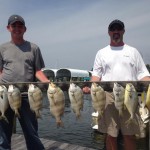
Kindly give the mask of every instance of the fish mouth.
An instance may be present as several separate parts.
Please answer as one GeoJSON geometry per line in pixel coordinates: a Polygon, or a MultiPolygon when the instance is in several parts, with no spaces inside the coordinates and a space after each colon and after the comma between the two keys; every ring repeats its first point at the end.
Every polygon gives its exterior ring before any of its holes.
{"type": "Polygon", "coordinates": [[[57,92],[55,91],[48,91],[49,94],[55,94],[57,92]]]}
{"type": "Polygon", "coordinates": [[[114,92],[121,92],[121,89],[114,89],[114,92]]]}
{"type": "Polygon", "coordinates": [[[131,92],[133,91],[130,89],[126,89],[126,91],[131,92]]]}
{"type": "Polygon", "coordinates": [[[70,88],[70,90],[68,91],[72,92],[76,92],[78,90],[75,88],[70,88]]]}
{"type": "Polygon", "coordinates": [[[121,85],[117,83],[114,83],[114,86],[121,87],[121,85]]]}

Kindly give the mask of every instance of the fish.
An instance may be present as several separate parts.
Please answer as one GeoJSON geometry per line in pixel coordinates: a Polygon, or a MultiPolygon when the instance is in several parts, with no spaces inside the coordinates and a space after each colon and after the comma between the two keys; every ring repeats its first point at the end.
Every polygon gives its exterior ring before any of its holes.
{"type": "Polygon", "coordinates": [[[116,108],[119,112],[119,116],[123,116],[123,112],[124,100],[125,91],[124,87],[123,87],[119,84],[118,83],[114,83],[113,92],[115,98],[115,102],[114,103],[116,108]]]}
{"type": "Polygon", "coordinates": [[[34,113],[35,111],[36,117],[37,118],[41,118],[40,110],[42,109],[42,104],[43,100],[42,102],[43,98],[43,94],[40,88],[37,86],[33,84],[29,84],[28,92],[28,96],[30,108],[34,113]]]}
{"type": "Polygon", "coordinates": [[[7,90],[6,86],[2,85],[0,85],[0,111],[1,113],[0,120],[3,119],[8,123],[9,123],[7,117],[6,118],[5,113],[9,106],[8,98],[7,94],[7,90]]]}
{"type": "Polygon", "coordinates": [[[98,112],[98,118],[102,117],[102,116],[104,112],[106,101],[106,94],[103,88],[97,83],[93,82],[91,86],[91,92],[92,104],[95,112],[99,111],[98,112]]]}
{"type": "MultiPolygon", "coordinates": [[[[150,113],[148,109],[145,105],[145,101],[142,99],[144,98],[142,94],[141,99],[139,97],[139,102],[138,100],[139,106],[139,113],[141,117],[141,118],[145,124],[149,122],[150,117],[150,113]]],[[[143,92],[142,91],[142,93],[143,93],[143,92]]]]}
{"type": "Polygon", "coordinates": [[[22,101],[21,97],[21,93],[19,89],[18,87],[17,89],[17,87],[13,85],[9,85],[8,88],[8,98],[9,104],[11,108],[15,113],[15,116],[19,118],[20,118],[19,110],[21,106],[22,101]]]}
{"type": "Polygon", "coordinates": [[[134,86],[132,85],[134,84],[128,83],[127,82],[125,89],[125,95],[124,104],[129,112],[130,114],[130,116],[129,120],[126,121],[126,125],[128,126],[129,124],[133,122],[133,123],[137,124],[137,122],[135,118],[137,116],[135,116],[138,105],[138,95],[134,86]]]}
{"type": "Polygon", "coordinates": [[[61,89],[61,88],[57,86],[57,85],[52,82],[51,83],[50,82],[47,90],[47,94],[50,106],[50,111],[52,115],[53,116],[54,116],[56,120],[57,127],[63,127],[64,125],[62,119],[63,114],[64,116],[65,102],[65,97],[64,93],[61,89]]]}
{"type": "Polygon", "coordinates": [[[81,112],[79,111],[83,110],[83,106],[84,102],[83,97],[83,92],[81,88],[77,85],[73,83],[70,83],[69,89],[68,90],[69,98],[71,103],[71,107],[76,116],[76,117],[78,120],[81,116],[81,112]]]}
{"type": "Polygon", "coordinates": [[[146,95],[146,103],[145,101],[146,106],[150,112],[150,85],[149,83],[148,89],[146,95]]]}

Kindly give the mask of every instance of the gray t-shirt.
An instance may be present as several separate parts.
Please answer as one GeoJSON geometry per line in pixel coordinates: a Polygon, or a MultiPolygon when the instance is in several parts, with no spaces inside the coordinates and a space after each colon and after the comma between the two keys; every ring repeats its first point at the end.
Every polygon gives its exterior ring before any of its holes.
{"type": "Polygon", "coordinates": [[[15,45],[14,43],[10,42],[5,43],[0,46],[0,69],[2,72],[2,74],[0,76],[0,82],[5,82],[3,83],[12,82],[31,82],[35,81],[35,72],[45,67],[44,63],[39,47],[36,45],[27,41],[26,40],[23,44],[19,45],[15,45]]]}

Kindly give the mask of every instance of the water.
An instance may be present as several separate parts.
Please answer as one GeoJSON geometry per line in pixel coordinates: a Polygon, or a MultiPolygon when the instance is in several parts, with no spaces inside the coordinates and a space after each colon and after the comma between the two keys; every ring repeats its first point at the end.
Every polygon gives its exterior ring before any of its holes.
{"type": "MultiPolygon", "coordinates": [[[[44,98],[42,114],[42,119],[38,119],[39,127],[39,135],[40,137],[52,140],[63,142],[80,145],[83,146],[93,148],[100,150],[105,150],[104,141],[105,136],[102,134],[95,132],[91,127],[92,119],[91,115],[93,111],[92,105],[91,103],[91,99],[90,95],[84,95],[84,108],[82,112],[81,113],[82,116],[80,120],[76,120],[75,114],[73,113],[71,108],[70,107],[70,102],[67,94],[65,92],[66,97],[65,106],[65,113],[62,119],[64,124],[64,128],[57,128],[55,121],[55,120],[51,115],[49,109],[49,104],[48,102],[46,93],[44,93],[44,98]]],[[[147,147],[144,140],[140,140],[136,143],[138,143],[138,150],[149,150],[145,148],[147,147]]],[[[20,125],[17,120],[17,133],[22,133],[22,131],[20,125]]],[[[120,145],[122,145],[122,141],[120,139],[120,145]]]]}

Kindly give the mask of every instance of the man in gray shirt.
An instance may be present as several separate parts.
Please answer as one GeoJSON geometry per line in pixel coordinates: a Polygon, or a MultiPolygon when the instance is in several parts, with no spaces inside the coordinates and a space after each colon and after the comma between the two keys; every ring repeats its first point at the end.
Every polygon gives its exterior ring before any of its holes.
{"type": "MultiPolygon", "coordinates": [[[[17,15],[13,15],[9,17],[7,28],[11,35],[11,41],[5,43],[0,46],[0,83],[21,82],[34,82],[36,78],[42,82],[49,82],[48,78],[43,74],[44,73],[40,70],[45,67],[44,63],[39,47],[35,44],[32,43],[28,41],[25,41],[23,37],[27,29],[26,28],[24,19],[21,16],[17,15]]],[[[30,109],[27,96],[23,96],[25,97],[22,97],[22,105],[20,111],[20,116],[19,121],[21,125],[23,132],[25,136],[27,148],[29,150],[41,150],[45,149],[39,138],[38,133],[38,125],[37,120],[35,114],[30,109]]],[[[0,149],[6,150],[11,149],[11,140],[13,123],[14,113],[11,109],[10,107],[6,112],[6,116],[8,120],[9,124],[4,120],[0,120],[0,149]]]]}

